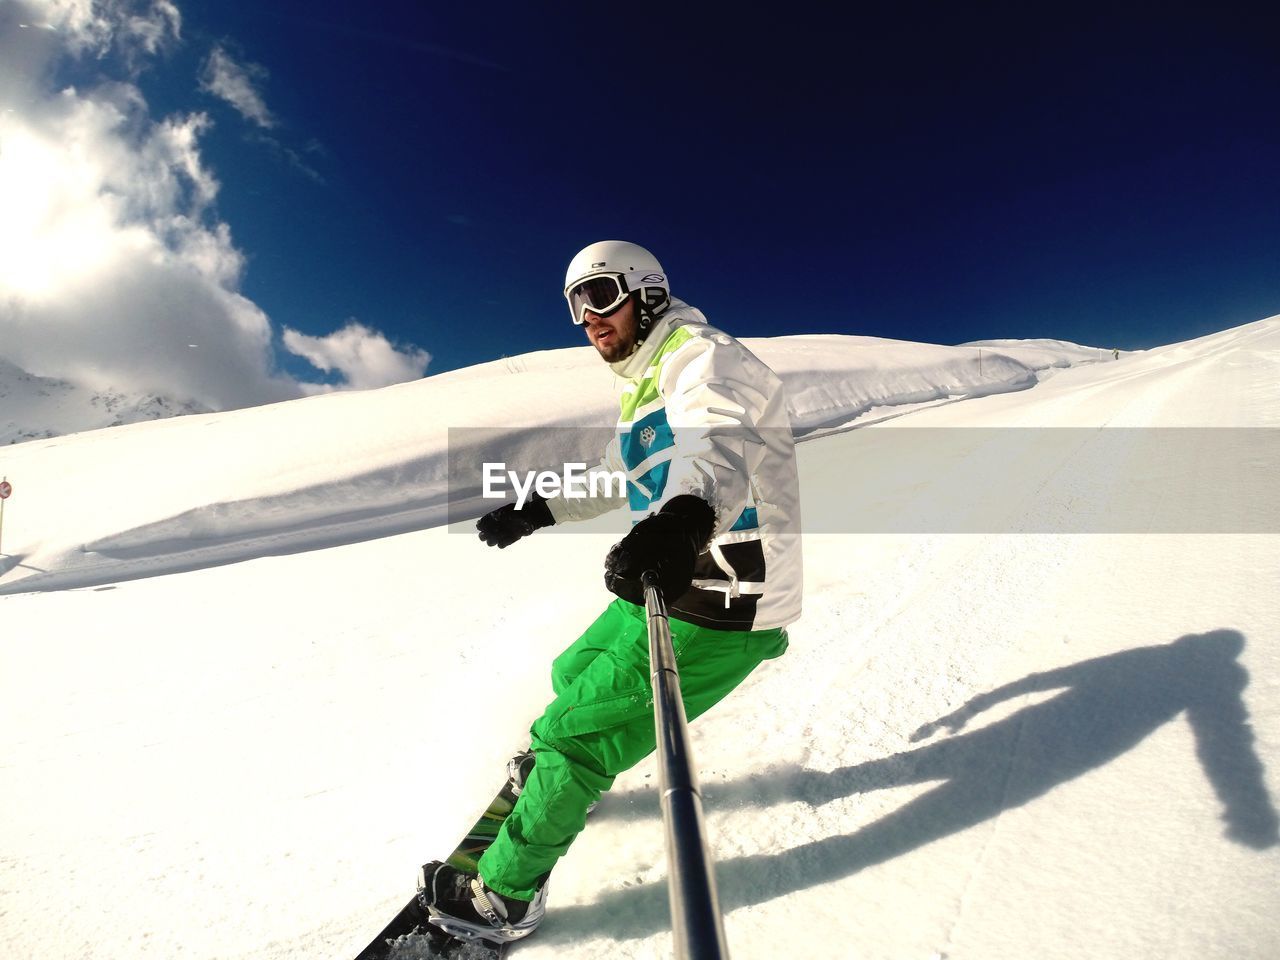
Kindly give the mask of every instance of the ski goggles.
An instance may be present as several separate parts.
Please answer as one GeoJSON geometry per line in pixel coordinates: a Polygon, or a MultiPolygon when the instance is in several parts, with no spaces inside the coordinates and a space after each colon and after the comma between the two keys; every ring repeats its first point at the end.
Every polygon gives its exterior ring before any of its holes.
{"type": "Polygon", "coordinates": [[[630,294],[623,276],[616,274],[597,274],[572,286],[565,292],[574,324],[581,325],[585,322],[585,311],[589,309],[597,315],[606,316],[620,308],[626,301],[630,294]]]}

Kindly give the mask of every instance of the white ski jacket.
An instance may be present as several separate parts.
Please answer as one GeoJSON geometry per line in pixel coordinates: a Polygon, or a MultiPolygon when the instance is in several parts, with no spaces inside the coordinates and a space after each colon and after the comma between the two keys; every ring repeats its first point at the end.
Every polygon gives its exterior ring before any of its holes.
{"type": "Polygon", "coordinates": [[[624,381],[617,432],[595,470],[626,471],[627,497],[555,498],[547,503],[556,522],[587,519],[629,504],[634,524],[682,493],[706,499],[717,516],[709,546],[698,558],[691,590],[668,604],[672,616],[706,627],[729,630],[759,630],[785,626],[800,617],[802,593],[802,565],[799,494],[794,445],[783,384],[774,372],[736,339],[708,324],[701,311],[675,299],[633,356],[610,366],[624,381]]]}

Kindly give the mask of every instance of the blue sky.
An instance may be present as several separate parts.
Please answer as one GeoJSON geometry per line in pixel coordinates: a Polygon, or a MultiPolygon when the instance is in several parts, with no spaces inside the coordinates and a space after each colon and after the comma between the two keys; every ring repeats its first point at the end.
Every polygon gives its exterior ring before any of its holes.
{"type": "MultiPolygon", "coordinates": [[[[743,336],[835,332],[949,343],[992,337],[1055,337],[1103,347],[1144,348],[1280,313],[1280,66],[1267,23],[1231,13],[1028,13],[1025,5],[987,13],[943,3],[832,18],[833,5],[800,5],[752,15],[726,5],[460,4],[138,0],[134,9],[176,8],[182,25],[130,76],[152,119],[203,112],[198,159],[219,189],[200,216],[229,228],[231,247],[244,259],[234,289],[266,315],[280,369],[295,377],[334,382],[280,345],[283,330],[319,339],[353,322],[404,353],[429,352],[428,373],[526,351],[583,343],[559,295],[564,267],[577,248],[600,238],[634,239],[662,259],[677,295],[703,308],[712,322],[743,336]],[[241,96],[210,81],[216,57],[239,71],[241,96]]],[[[127,59],[120,48],[56,62],[57,82],[100,80],[127,59]]]]}

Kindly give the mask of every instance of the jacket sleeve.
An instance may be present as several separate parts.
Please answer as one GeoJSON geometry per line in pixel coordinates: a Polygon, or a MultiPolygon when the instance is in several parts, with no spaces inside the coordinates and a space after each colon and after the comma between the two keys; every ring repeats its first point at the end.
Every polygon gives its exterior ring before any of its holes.
{"type": "Polygon", "coordinates": [[[758,425],[772,393],[781,387],[776,375],[737,342],[719,333],[691,339],[666,360],[659,384],[674,437],[675,450],[659,506],[676,496],[689,493],[707,501],[717,516],[712,538],[727,533],[746,507],[752,504],[752,478],[759,468],[766,448],[758,425]]]}
{"type": "Polygon", "coordinates": [[[625,506],[627,502],[625,488],[620,491],[611,478],[626,476],[621,457],[619,440],[616,434],[606,446],[599,463],[586,472],[584,487],[589,495],[585,497],[570,497],[562,495],[549,499],[547,505],[556,523],[588,520],[615,509],[625,506]],[[599,495],[591,496],[590,491],[595,491],[599,495]]]}

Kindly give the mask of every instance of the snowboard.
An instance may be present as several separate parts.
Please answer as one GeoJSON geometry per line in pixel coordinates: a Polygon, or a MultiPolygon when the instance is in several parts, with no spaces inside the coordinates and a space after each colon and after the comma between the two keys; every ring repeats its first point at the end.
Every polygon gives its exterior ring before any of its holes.
{"type": "MultiPolygon", "coordinates": [[[[404,907],[365,949],[354,960],[491,960],[497,960],[505,955],[510,944],[494,944],[484,941],[462,941],[445,933],[437,927],[428,923],[429,914],[416,893],[404,907]]],[[[503,786],[476,823],[448,857],[446,861],[456,869],[477,873],[478,860],[495,838],[513,805],[503,786]]]]}

